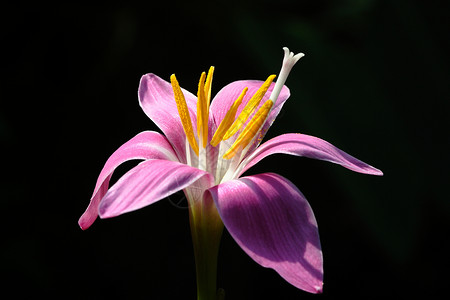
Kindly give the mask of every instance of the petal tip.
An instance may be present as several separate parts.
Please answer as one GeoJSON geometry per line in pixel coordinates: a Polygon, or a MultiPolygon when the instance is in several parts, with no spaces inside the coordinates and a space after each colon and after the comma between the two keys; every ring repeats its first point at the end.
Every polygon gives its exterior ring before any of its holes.
{"type": "Polygon", "coordinates": [[[368,174],[378,176],[384,176],[384,173],[380,170],[374,167],[370,166],[371,169],[370,170],[368,173],[368,174]]]}
{"type": "Polygon", "coordinates": [[[115,217],[121,214],[119,213],[115,213],[111,206],[111,203],[106,201],[102,201],[99,206],[98,213],[100,219],[105,219],[115,217]]]}
{"type": "Polygon", "coordinates": [[[94,207],[95,206],[90,206],[83,215],[79,218],[78,223],[78,224],[82,230],[85,230],[89,228],[94,223],[97,218],[98,215],[94,207]]]}
{"type": "Polygon", "coordinates": [[[146,81],[151,79],[151,78],[155,76],[154,74],[150,73],[146,74],[145,74],[141,76],[140,80],[140,84],[142,84],[146,82],[146,81]]]}
{"type": "Polygon", "coordinates": [[[323,282],[320,284],[322,285],[314,286],[315,292],[317,294],[322,294],[323,292],[323,282]]]}
{"type": "Polygon", "coordinates": [[[93,223],[86,222],[80,218],[80,220],[78,222],[79,227],[84,231],[89,228],[92,224],[93,223]]]}
{"type": "Polygon", "coordinates": [[[155,74],[151,73],[148,73],[141,76],[138,92],[139,91],[147,91],[147,87],[146,85],[155,81],[160,80],[162,79],[155,74]]]}

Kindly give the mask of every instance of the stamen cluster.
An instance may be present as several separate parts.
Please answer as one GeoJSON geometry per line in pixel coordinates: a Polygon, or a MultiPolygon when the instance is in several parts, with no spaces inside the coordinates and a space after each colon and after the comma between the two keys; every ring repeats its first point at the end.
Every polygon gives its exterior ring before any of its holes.
{"type": "Polygon", "coordinates": [[[216,181],[221,182],[225,174],[232,174],[249,148],[257,139],[258,143],[262,137],[261,129],[266,121],[293,65],[302,57],[302,53],[295,55],[286,48],[283,48],[285,52],[282,68],[278,79],[269,98],[260,106],[262,100],[277,75],[270,75],[243,108],[240,114],[236,117],[237,112],[242,103],[244,98],[248,91],[247,87],[243,89],[240,95],[231,106],[209,141],[208,140],[208,130],[209,110],[211,98],[211,90],[214,67],[210,68],[207,75],[204,71],[200,77],[197,94],[197,137],[195,136],[187,104],[178,82],[174,73],[170,78],[179,115],[187,139],[187,157],[191,148],[197,157],[193,159],[187,158],[189,166],[195,160],[200,168],[206,170],[207,156],[206,147],[218,147],[219,153],[216,165],[216,181]],[[237,135],[232,144],[224,142],[237,135]]]}

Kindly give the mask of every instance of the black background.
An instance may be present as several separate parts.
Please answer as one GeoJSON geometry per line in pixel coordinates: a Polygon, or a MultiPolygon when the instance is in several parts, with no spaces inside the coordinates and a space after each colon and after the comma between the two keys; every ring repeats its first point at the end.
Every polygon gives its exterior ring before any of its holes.
{"type": "MultiPolygon", "coordinates": [[[[195,299],[195,269],[186,209],[177,208],[172,204],[182,197],[180,193],[141,210],[108,220],[98,220],[85,232],[76,223],[87,206],[98,175],[108,155],[141,130],[158,130],[140,109],[137,99],[138,81],[143,74],[152,72],[167,80],[175,72],[182,86],[194,92],[201,72],[214,65],[216,69],[213,85],[213,95],[229,82],[241,79],[263,79],[279,70],[284,46],[307,55],[296,65],[287,82],[292,94],[267,137],[287,132],[302,132],[320,137],[383,171],[386,176],[378,177],[358,174],[328,163],[280,155],[267,158],[247,173],[276,172],[290,179],[308,198],[318,221],[324,257],[325,282],[323,295],[310,295],[286,283],[274,271],[262,268],[250,259],[225,231],[220,249],[218,285],[226,290],[227,299],[361,299],[385,297],[439,296],[448,283],[448,246],[450,207],[448,192],[448,135],[449,67],[448,6],[446,1],[364,1],[350,0],[328,1],[279,1],[200,2],[184,1],[134,3],[91,6],[67,2],[15,6],[2,8],[2,78],[0,129],[3,161],[1,187],[2,237],[1,256],[2,294],[16,298],[31,297],[90,299],[195,299]]],[[[134,164],[129,163],[118,169],[114,181],[134,164]]]]}

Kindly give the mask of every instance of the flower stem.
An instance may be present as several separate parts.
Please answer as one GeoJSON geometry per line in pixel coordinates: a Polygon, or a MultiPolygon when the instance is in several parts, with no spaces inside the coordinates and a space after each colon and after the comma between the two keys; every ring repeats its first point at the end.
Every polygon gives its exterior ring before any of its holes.
{"type": "Polygon", "coordinates": [[[217,300],[217,290],[216,286],[217,274],[217,260],[221,236],[223,229],[223,224],[211,197],[207,197],[200,199],[190,199],[189,212],[191,231],[194,249],[196,268],[197,290],[197,300],[217,300]]]}

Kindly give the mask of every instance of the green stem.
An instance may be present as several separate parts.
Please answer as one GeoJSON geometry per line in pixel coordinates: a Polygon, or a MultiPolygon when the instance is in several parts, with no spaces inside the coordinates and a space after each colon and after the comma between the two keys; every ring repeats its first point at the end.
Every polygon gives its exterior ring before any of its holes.
{"type": "Polygon", "coordinates": [[[189,212],[191,231],[194,249],[196,267],[197,289],[197,300],[217,300],[217,290],[216,286],[217,274],[217,260],[221,236],[223,229],[223,225],[214,203],[211,198],[208,198],[190,202],[189,212]]]}

